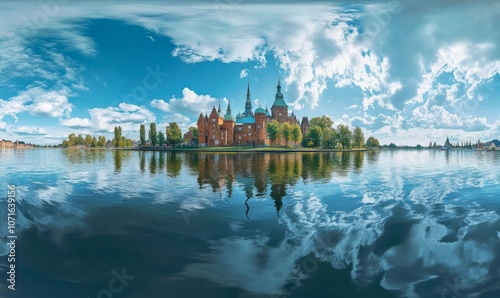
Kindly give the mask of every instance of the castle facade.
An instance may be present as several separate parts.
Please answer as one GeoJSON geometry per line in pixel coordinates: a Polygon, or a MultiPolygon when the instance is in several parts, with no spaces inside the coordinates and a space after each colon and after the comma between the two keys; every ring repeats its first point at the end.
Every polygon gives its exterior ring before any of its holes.
{"type": "MultiPolygon", "coordinates": [[[[270,142],[266,127],[267,123],[275,120],[281,123],[287,122],[292,125],[296,124],[300,124],[303,136],[307,131],[309,127],[308,117],[303,117],[302,122],[299,122],[293,112],[289,116],[288,111],[288,106],[285,101],[281,89],[280,81],[278,81],[277,90],[274,102],[270,111],[259,106],[253,113],[250,92],[250,87],[248,84],[244,113],[238,113],[235,118],[232,114],[230,103],[228,103],[226,112],[223,116],[220,104],[217,110],[215,105],[209,115],[200,113],[197,124],[198,128],[198,143],[200,147],[225,146],[265,146],[270,144],[270,142]]],[[[279,139],[276,144],[284,145],[284,140],[279,139]]]]}

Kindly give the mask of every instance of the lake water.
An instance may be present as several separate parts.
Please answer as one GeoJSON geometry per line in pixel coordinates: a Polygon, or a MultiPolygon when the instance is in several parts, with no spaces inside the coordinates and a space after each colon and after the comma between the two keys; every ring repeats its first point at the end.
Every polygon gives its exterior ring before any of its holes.
{"type": "Polygon", "coordinates": [[[500,297],[500,152],[450,151],[389,151],[358,153],[233,153],[221,154],[199,153],[34,149],[0,151],[2,200],[0,227],[2,242],[7,243],[7,185],[16,185],[16,292],[7,289],[8,246],[0,247],[0,263],[2,270],[0,297],[343,297],[500,297]]]}

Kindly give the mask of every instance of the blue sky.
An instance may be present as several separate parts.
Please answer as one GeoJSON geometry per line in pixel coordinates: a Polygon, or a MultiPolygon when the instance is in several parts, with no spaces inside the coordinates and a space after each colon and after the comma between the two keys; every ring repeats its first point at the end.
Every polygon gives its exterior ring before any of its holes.
{"type": "Polygon", "coordinates": [[[416,1],[332,1],[322,2],[225,0],[195,1],[185,4],[181,1],[91,1],[43,0],[39,1],[1,1],[0,6],[0,138],[23,140],[40,144],[58,144],[72,132],[112,137],[113,126],[121,125],[127,137],[138,139],[139,124],[155,122],[163,131],[169,122],[176,121],[184,131],[195,123],[200,112],[207,112],[220,101],[224,110],[229,100],[234,114],[243,110],[247,83],[250,82],[254,107],[272,105],[278,77],[281,78],[285,99],[299,117],[329,115],[335,123],[361,127],[367,136],[372,135],[386,143],[427,145],[431,140],[441,144],[448,135],[452,141],[500,140],[500,4],[493,1],[430,0],[416,1]]]}

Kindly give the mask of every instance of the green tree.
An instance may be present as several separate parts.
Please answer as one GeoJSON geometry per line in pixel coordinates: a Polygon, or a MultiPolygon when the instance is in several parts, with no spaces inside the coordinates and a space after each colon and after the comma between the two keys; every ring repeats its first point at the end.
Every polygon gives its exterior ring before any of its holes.
{"type": "Polygon", "coordinates": [[[93,148],[97,147],[97,143],[98,143],[97,139],[94,135],[92,138],[91,148],[92,146],[93,148]]]}
{"type": "Polygon", "coordinates": [[[145,147],[146,145],[146,131],[145,126],[146,125],[142,124],[140,126],[140,145],[141,147],[145,147]]]}
{"type": "Polygon", "coordinates": [[[170,146],[175,147],[182,142],[183,138],[181,129],[180,128],[176,122],[171,122],[167,128],[166,129],[167,142],[170,146]]]}
{"type": "Polygon", "coordinates": [[[312,144],[309,145],[312,145],[314,147],[319,147],[321,144],[322,139],[323,135],[322,130],[320,126],[312,126],[314,127],[310,127],[308,134],[309,139],[312,144]]]}
{"type": "Polygon", "coordinates": [[[375,138],[372,136],[371,136],[367,139],[365,147],[366,146],[368,148],[375,148],[380,147],[379,141],[375,138]]]}
{"type": "Polygon", "coordinates": [[[322,138],[322,146],[325,148],[335,148],[337,143],[337,134],[335,129],[334,128],[326,127],[322,130],[323,137],[322,138]]]}
{"type": "Polygon", "coordinates": [[[302,140],[302,133],[301,128],[298,124],[294,124],[292,127],[291,134],[292,137],[291,137],[295,144],[295,146],[299,146],[298,145],[302,140]]]}
{"type": "Polygon", "coordinates": [[[75,146],[76,144],[76,137],[74,133],[73,133],[69,135],[68,134],[68,139],[67,146],[70,147],[75,146]]]}
{"type": "Polygon", "coordinates": [[[106,138],[103,136],[99,136],[98,139],[98,147],[102,147],[102,148],[106,147],[106,138]]]}
{"type": "Polygon", "coordinates": [[[329,129],[333,128],[333,126],[334,122],[330,119],[330,117],[324,115],[320,117],[315,117],[311,119],[310,124],[311,128],[313,126],[318,126],[322,129],[322,133],[325,129],[329,129]]]}
{"type": "Polygon", "coordinates": [[[271,122],[266,125],[266,129],[269,136],[270,141],[276,145],[276,141],[279,137],[281,133],[280,125],[276,120],[272,120],[271,122]]]}
{"type": "Polygon", "coordinates": [[[121,126],[119,126],[114,128],[114,136],[115,143],[114,141],[114,146],[118,148],[119,146],[120,148],[120,143],[122,134],[122,130],[121,126]]]}
{"type": "Polygon", "coordinates": [[[161,131],[159,131],[158,134],[158,144],[161,149],[164,146],[165,142],[165,136],[163,132],[161,131]]]}
{"type": "Polygon", "coordinates": [[[351,147],[352,133],[348,126],[347,126],[340,124],[337,127],[337,137],[338,141],[344,150],[351,147]]]}
{"type": "Polygon", "coordinates": [[[287,122],[281,124],[281,129],[285,142],[285,144],[288,148],[288,143],[291,139],[291,136],[292,126],[287,122]]]}
{"type": "Polygon", "coordinates": [[[152,122],[151,124],[150,122],[149,140],[150,146],[154,147],[152,148],[156,147],[157,141],[157,134],[156,123],[152,122]]]}
{"type": "Polygon", "coordinates": [[[84,145],[87,147],[91,147],[92,145],[92,136],[88,134],[87,134],[85,138],[84,145]]]}
{"type": "Polygon", "coordinates": [[[79,134],[76,138],[76,145],[84,145],[85,143],[85,141],[81,134],[79,134]]]}
{"type": "Polygon", "coordinates": [[[393,143],[389,143],[391,144],[388,146],[390,149],[396,149],[399,147],[393,143]]]}
{"type": "MultiPolygon", "coordinates": [[[[322,135],[321,140],[321,146],[325,148],[334,148],[336,145],[336,132],[333,126],[334,123],[329,116],[324,115],[320,117],[315,117],[311,119],[310,123],[310,127],[316,126],[321,128],[322,135]]],[[[315,142],[317,141],[309,138],[309,142],[317,143],[315,142]]]]}
{"type": "Polygon", "coordinates": [[[356,147],[361,148],[365,142],[364,134],[363,134],[362,130],[358,127],[356,127],[353,134],[353,146],[356,147]]]}
{"type": "Polygon", "coordinates": [[[68,146],[68,141],[67,140],[63,140],[62,145],[63,148],[67,148],[68,146]]]}

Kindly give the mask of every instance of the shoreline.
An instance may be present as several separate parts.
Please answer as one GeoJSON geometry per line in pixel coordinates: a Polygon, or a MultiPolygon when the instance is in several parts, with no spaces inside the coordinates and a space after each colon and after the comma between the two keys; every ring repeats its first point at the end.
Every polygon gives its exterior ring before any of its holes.
{"type": "Polygon", "coordinates": [[[294,149],[278,148],[268,148],[270,147],[262,148],[236,148],[232,147],[228,148],[220,147],[210,147],[208,148],[111,148],[114,150],[120,150],[143,151],[160,151],[183,152],[194,152],[217,153],[239,153],[243,152],[258,153],[283,153],[306,152],[358,152],[373,151],[378,149],[368,149],[364,148],[358,149],[321,149],[299,148],[294,149]]]}
{"type": "MultiPolygon", "coordinates": [[[[286,153],[309,152],[360,152],[383,151],[431,151],[429,150],[442,152],[455,151],[461,150],[483,152],[500,152],[500,150],[495,150],[459,149],[455,149],[445,150],[424,148],[420,149],[412,148],[376,148],[368,149],[370,148],[352,149],[333,149],[311,148],[298,148],[292,149],[268,147],[255,148],[251,147],[217,147],[195,148],[93,148],[85,147],[81,148],[77,147],[73,147],[63,148],[59,147],[54,149],[79,150],[115,150],[136,151],[185,152],[221,153],[243,153],[247,152],[252,153],[286,153]]],[[[48,147],[28,147],[20,148],[10,147],[8,148],[0,148],[1,149],[44,149],[48,147]]]]}

